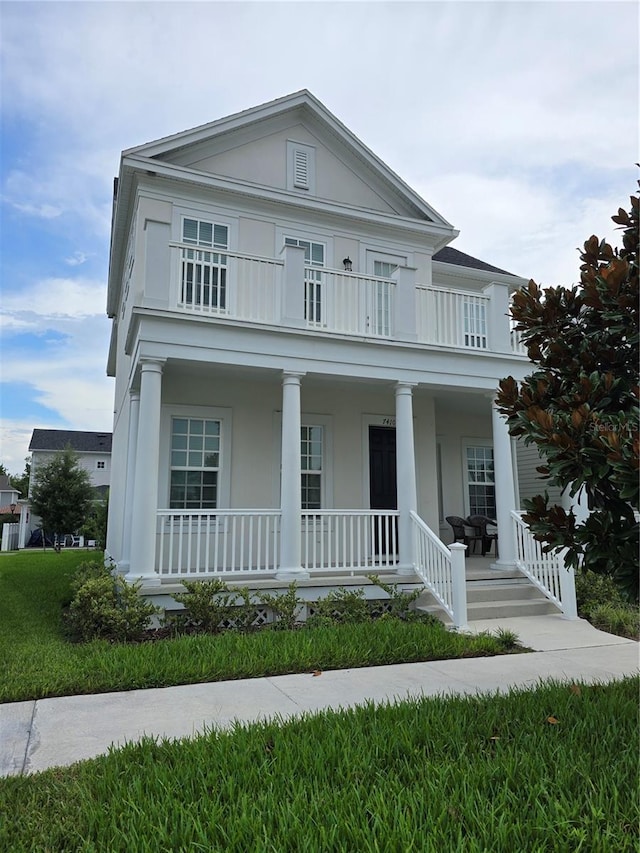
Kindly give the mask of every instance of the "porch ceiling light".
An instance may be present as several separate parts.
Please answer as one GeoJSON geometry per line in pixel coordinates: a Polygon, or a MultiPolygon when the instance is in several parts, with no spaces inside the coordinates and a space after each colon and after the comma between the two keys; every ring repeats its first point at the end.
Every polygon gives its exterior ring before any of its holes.
{"type": "Polygon", "coordinates": [[[351,259],[348,257],[343,260],[343,262],[344,270],[348,272],[352,271],[352,263],[351,259]]]}

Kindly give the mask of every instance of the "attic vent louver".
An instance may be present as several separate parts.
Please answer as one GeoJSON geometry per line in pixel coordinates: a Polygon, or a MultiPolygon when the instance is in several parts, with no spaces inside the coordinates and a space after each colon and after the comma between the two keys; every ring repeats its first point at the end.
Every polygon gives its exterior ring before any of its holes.
{"type": "Polygon", "coordinates": [[[294,185],[296,188],[309,189],[309,163],[308,152],[299,149],[294,151],[294,185]]]}
{"type": "Polygon", "coordinates": [[[315,157],[316,151],[315,147],[294,141],[288,139],[287,144],[287,189],[292,190],[305,190],[315,195],[315,157]]]}

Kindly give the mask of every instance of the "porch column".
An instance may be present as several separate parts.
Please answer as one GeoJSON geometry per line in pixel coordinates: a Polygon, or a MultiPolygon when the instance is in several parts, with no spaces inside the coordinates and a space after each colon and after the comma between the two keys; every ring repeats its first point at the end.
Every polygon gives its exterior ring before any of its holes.
{"type": "Polygon", "coordinates": [[[398,536],[399,563],[398,574],[413,574],[413,541],[410,511],[417,512],[417,499],[412,402],[412,384],[398,382],[395,391],[396,415],[396,456],[397,478],[397,504],[399,513],[398,536]]]}
{"type": "Polygon", "coordinates": [[[400,340],[417,341],[416,326],[416,268],[399,266],[395,271],[392,277],[396,284],[395,288],[394,325],[394,336],[400,340]]]}
{"type": "Polygon", "coordinates": [[[140,391],[130,389],[129,393],[130,397],[126,476],[125,487],[123,529],[122,540],[121,559],[118,565],[118,571],[122,574],[127,574],[130,566],[132,519],[132,508],[134,497],[134,490],[136,463],[137,440],[139,425],[140,391]]]}
{"type": "Polygon", "coordinates": [[[140,394],[136,451],[130,542],[130,562],[128,576],[131,580],[139,578],[151,580],[156,577],[155,565],[157,509],[162,373],[164,360],[141,359],[140,394]]]}
{"type": "Polygon", "coordinates": [[[494,565],[501,568],[514,567],[516,553],[514,527],[511,516],[511,512],[517,509],[515,500],[514,473],[511,440],[505,418],[500,414],[492,394],[492,417],[496,512],[498,535],[499,557],[494,565]]]}
{"type": "Polygon", "coordinates": [[[281,470],[281,521],[280,544],[280,564],[276,574],[277,578],[300,578],[310,576],[301,566],[301,455],[300,451],[301,431],[300,398],[301,374],[285,373],[283,377],[281,470]]]}

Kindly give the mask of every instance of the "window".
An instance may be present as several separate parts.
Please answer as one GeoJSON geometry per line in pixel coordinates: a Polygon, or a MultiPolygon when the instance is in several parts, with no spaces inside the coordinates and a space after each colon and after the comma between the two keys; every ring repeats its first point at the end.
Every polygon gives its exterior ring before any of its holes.
{"type": "Polygon", "coordinates": [[[221,428],[220,420],[210,420],[201,418],[173,417],[171,425],[170,508],[183,509],[216,509],[218,494],[218,476],[220,468],[221,428]]]}
{"type": "Polygon", "coordinates": [[[97,469],[104,469],[105,467],[105,461],[97,461],[96,465],[97,469]]]}
{"type": "Polygon", "coordinates": [[[305,249],[305,319],[309,325],[317,326],[323,324],[322,290],[323,288],[321,271],[317,268],[325,266],[325,244],[291,237],[284,237],[285,245],[297,246],[305,249]]]}
{"type": "Polygon", "coordinates": [[[323,427],[318,425],[302,425],[301,430],[301,485],[302,509],[311,510],[320,509],[322,505],[323,448],[323,427]]]}
{"type": "Polygon", "coordinates": [[[495,518],[496,511],[493,448],[489,446],[466,446],[466,467],[470,515],[485,515],[491,518],[495,518]]]}
{"type": "Polygon", "coordinates": [[[484,302],[472,297],[465,300],[463,304],[464,320],[464,345],[468,347],[486,349],[487,345],[486,316],[486,306],[484,302]]]}
{"type": "MultiPolygon", "coordinates": [[[[226,311],[227,297],[227,256],[224,252],[182,247],[181,289],[181,306],[197,310],[219,313],[226,311]]],[[[189,218],[183,218],[182,242],[200,247],[208,247],[215,250],[228,248],[228,226],[189,218]]]]}

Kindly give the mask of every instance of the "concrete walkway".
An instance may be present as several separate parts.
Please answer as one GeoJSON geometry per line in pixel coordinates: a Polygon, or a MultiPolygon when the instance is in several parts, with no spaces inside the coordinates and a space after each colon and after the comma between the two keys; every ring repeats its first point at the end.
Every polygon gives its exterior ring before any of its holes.
{"type": "Polygon", "coordinates": [[[512,687],[532,687],[544,679],[592,682],[606,682],[639,672],[639,643],[597,631],[585,620],[567,621],[559,615],[489,620],[470,624],[473,633],[503,627],[517,634],[522,644],[536,650],[529,654],[396,665],[326,672],[320,675],[304,674],[113,693],[44,699],[0,705],[0,776],[27,774],[88,759],[107,752],[110,746],[138,740],[145,735],[171,739],[189,737],[207,729],[229,727],[235,721],[250,722],[276,716],[286,718],[328,709],[349,708],[372,700],[377,703],[392,702],[410,697],[506,691],[512,687]]]}

